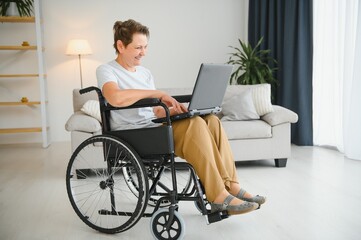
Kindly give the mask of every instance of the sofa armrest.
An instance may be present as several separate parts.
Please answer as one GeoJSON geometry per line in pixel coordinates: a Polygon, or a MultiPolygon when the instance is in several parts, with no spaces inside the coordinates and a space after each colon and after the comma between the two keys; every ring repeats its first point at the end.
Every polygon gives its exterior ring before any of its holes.
{"type": "Polygon", "coordinates": [[[260,118],[263,120],[272,126],[273,126],[288,122],[291,123],[296,123],[298,120],[298,115],[294,112],[288,109],[281,106],[275,105],[273,105],[274,111],[264,115],[260,118]]]}
{"type": "Polygon", "coordinates": [[[96,119],[80,111],[77,111],[69,118],[65,125],[65,129],[68,131],[80,131],[92,133],[101,131],[101,126],[100,122],[96,119]]]}

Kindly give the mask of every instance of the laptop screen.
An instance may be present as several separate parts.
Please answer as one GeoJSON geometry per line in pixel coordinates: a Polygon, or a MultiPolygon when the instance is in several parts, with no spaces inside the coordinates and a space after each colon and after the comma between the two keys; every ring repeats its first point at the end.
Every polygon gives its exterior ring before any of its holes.
{"type": "Polygon", "coordinates": [[[199,110],[213,108],[221,106],[228,83],[232,72],[233,66],[226,64],[202,64],[199,71],[195,85],[193,91],[191,100],[188,109],[190,111],[195,109],[199,110]]]}

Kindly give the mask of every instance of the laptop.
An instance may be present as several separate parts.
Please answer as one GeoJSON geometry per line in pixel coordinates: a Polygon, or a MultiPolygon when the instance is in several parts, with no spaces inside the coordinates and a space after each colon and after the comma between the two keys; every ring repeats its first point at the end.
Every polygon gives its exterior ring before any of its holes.
{"type": "MultiPolygon", "coordinates": [[[[233,65],[223,64],[201,64],[190,101],[188,107],[188,112],[183,113],[174,115],[171,116],[171,122],[195,116],[200,116],[209,114],[213,113],[217,113],[221,111],[221,106],[230,77],[233,69],[233,65]]],[[[161,123],[166,121],[166,117],[162,118],[154,119],[153,122],[157,123],[161,123]]]]}

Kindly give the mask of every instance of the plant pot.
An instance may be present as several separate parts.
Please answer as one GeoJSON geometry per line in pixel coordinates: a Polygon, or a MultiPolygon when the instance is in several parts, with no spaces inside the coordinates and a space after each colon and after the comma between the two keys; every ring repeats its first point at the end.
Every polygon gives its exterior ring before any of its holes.
{"type": "Polygon", "coordinates": [[[9,7],[6,12],[6,16],[20,16],[17,6],[15,2],[10,2],[9,7]]]}

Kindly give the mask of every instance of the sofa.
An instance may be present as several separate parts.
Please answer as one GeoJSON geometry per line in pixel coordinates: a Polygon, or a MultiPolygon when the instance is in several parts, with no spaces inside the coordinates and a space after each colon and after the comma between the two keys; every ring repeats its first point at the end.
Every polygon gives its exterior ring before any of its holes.
{"type": "MultiPolygon", "coordinates": [[[[271,105],[271,96],[269,84],[261,84],[257,85],[228,85],[222,105],[222,110],[218,115],[228,137],[234,156],[235,161],[245,161],[269,159],[274,160],[276,167],[285,167],[291,154],[291,124],[298,122],[298,115],[292,111],[281,106],[271,105]]],[[[85,140],[91,136],[101,134],[101,127],[99,109],[96,92],[92,92],[82,95],[79,94],[79,89],[73,89],[73,108],[74,112],[70,117],[65,125],[65,129],[71,133],[71,145],[73,151],[85,140]]],[[[192,93],[192,88],[166,88],[160,89],[171,95],[183,95],[192,93]]]]}

